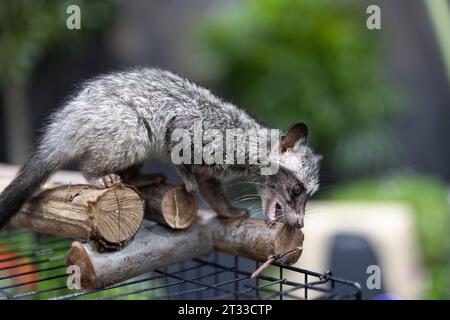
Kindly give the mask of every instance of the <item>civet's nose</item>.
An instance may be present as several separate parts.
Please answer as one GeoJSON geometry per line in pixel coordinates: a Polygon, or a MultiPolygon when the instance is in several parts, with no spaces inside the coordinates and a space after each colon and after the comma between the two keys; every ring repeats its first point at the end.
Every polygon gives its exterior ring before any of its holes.
{"type": "Polygon", "coordinates": [[[297,228],[298,228],[302,229],[304,226],[304,220],[301,216],[299,219],[298,217],[297,224],[297,228]]]}

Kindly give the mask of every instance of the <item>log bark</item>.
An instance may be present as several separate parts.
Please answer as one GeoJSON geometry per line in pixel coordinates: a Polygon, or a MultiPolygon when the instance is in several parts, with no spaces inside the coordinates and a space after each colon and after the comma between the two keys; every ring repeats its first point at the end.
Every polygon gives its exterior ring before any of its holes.
{"type": "MultiPolygon", "coordinates": [[[[99,288],[122,281],[155,269],[208,254],[214,249],[252,259],[272,262],[279,265],[291,265],[298,260],[302,252],[303,234],[300,229],[290,229],[279,223],[269,229],[262,220],[250,219],[220,219],[212,211],[199,210],[198,221],[185,230],[173,230],[157,225],[141,228],[133,241],[126,244],[136,233],[141,223],[144,212],[144,205],[134,188],[123,186],[101,190],[92,188],[86,185],[65,185],[43,191],[23,207],[20,213],[13,218],[12,223],[17,226],[30,228],[38,232],[58,234],[92,241],[92,244],[82,244],[76,240],[67,254],[67,265],[77,264],[81,269],[83,289],[99,288]],[[97,252],[95,250],[116,249],[124,246],[122,250],[113,253],[97,252]]],[[[173,228],[187,227],[194,218],[197,206],[195,198],[181,187],[175,187],[162,183],[140,186],[140,193],[146,201],[148,209],[147,217],[173,228]]],[[[81,180],[78,173],[58,173],[49,183],[50,187],[64,182],[81,180]]],[[[6,175],[0,171],[0,188],[14,176],[8,171],[6,175]]]]}
{"type": "Polygon", "coordinates": [[[127,244],[122,250],[111,253],[97,253],[90,244],[82,244],[76,241],[72,245],[67,255],[66,266],[75,265],[80,267],[82,289],[87,290],[100,288],[117,283],[162,267],[209,254],[213,249],[212,241],[210,232],[196,224],[185,230],[174,230],[158,225],[152,225],[144,224],[133,241],[127,244]]]}
{"type": "MultiPolygon", "coordinates": [[[[187,192],[183,186],[174,186],[166,183],[164,174],[154,173],[155,174],[143,175],[132,185],[137,187],[142,197],[145,201],[145,218],[150,219],[174,229],[186,229],[194,221],[197,210],[197,200],[195,195],[187,192]]],[[[42,186],[43,190],[72,183],[81,184],[86,182],[79,172],[63,171],[58,171],[53,177],[42,186]]],[[[0,191],[4,189],[12,180],[18,171],[18,167],[9,165],[0,164],[0,191]]],[[[41,230],[35,230],[41,232],[41,230]]]]}
{"type": "Polygon", "coordinates": [[[74,242],[67,255],[66,265],[78,265],[81,270],[81,282],[83,289],[87,290],[99,288],[126,280],[141,274],[166,266],[206,255],[214,249],[252,259],[265,261],[271,258],[275,264],[284,265],[291,265],[299,259],[302,249],[303,234],[300,229],[286,229],[279,223],[269,229],[264,222],[254,219],[243,219],[237,220],[217,218],[215,214],[205,210],[200,210],[198,221],[194,223],[186,230],[172,230],[162,226],[142,227],[133,241],[126,245],[122,250],[112,253],[99,253],[94,251],[91,245],[74,242]]]}
{"type": "Polygon", "coordinates": [[[19,227],[31,229],[42,233],[59,235],[92,241],[98,250],[110,250],[119,249],[136,234],[143,220],[144,208],[142,200],[134,188],[126,186],[119,186],[107,189],[95,189],[87,185],[65,185],[42,191],[23,206],[19,213],[11,219],[10,224],[19,227]]]}
{"type": "Polygon", "coordinates": [[[303,250],[302,246],[304,237],[302,231],[297,228],[291,228],[281,223],[276,223],[269,228],[263,220],[253,219],[224,219],[214,218],[207,221],[208,226],[212,232],[215,249],[231,254],[265,262],[268,258],[273,258],[275,264],[282,265],[292,265],[298,260],[303,250]]]}
{"type": "Polygon", "coordinates": [[[139,190],[145,201],[145,218],[158,222],[158,223],[169,227],[173,229],[185,229],[189,227],[196,217],[197,209],[197,200],[194,194],[187,192],[184,186],[173,186],[166,184],[151,184],[140,187],[139,190]]]}

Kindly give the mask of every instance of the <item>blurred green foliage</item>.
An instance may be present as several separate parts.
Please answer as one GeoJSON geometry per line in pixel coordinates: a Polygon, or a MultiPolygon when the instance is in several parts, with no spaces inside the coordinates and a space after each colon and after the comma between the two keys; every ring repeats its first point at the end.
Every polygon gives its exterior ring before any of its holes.
{"type": "Polygon", "coordinates": [[[71,1],[49,0],[16,0],[14,1],[0,1],[0,85],[8,85],[10,81],[17,82],[26,82],[36,63],[50,47],[59,45],[64,55],[79,54],[80,49],[94,43],[96,33],[107,26],[111,22],[114,15],[114,1],[93,1],[79,0],[71,1]],[[69,30],[66,26],[66,19],[70,16],[66,12],[68,5],[78,5],[81,10],[81,30],[69,30]]]}
{"type": "Polygon", "coordinates": [[[402,201],[412,206],[415,214],[415,220],[418,232],[421,250],[430,280],[430,284],[425,297],[432,299],[448,299],[450,283],[449,262],[450,236],[449,232],[450,222],[450,212],[448,187],[438,178],[411,174],[400,173],[388,177],[351,183],[352,184],[336,187],[324,195],[326,199],[360,201],[402,201]]]}
{"type": "Polygon", "coordinates": [[[393,97],[382,81],[376,60],[379,32],[366,29],[365,6],[356,1],[309,0],[249,0],[236,3],[230,9],[218,12],[201,25],[202,54],[199,58],[210,73],[216,70],[223,92],[272,127],[288,128],[294,121],[306,121],[312,129],[312,143],[325,155],[324,159],[334,172],[350,175],[378,167],[394,156],[389,128],[384,125],[384,120],[391,110],[390,101],[393,97]]]}
{"type": "MultiPolygon", "coordinates": [[[[219,85],[228,97],[233,97],[236,103],[248,109],[271,126],[288,128],[294,121],[304,121],[310,124],[312,143],[324,156],[325,165],[337,176],[354,179],[359,174],[373,175],[373,169],[382,168],[397,156],[399,144],[395,141],[386,120],[401,107],[403,101],[383,80],[382,72],[377,59],[380,46],[380,33],[366,29],[366,6],[358,1],[306,0],[249,0],[237,3],[229,10],[224,10],[209,18],[201,27],[203,51],[200,57],[205,67],[217,73],[219,85]]],[[[431,278],[427,298],[449,298],[448,288],[450,284],[448,253],[450,238],[448,231],[450,211],[447,196],[448,189],[443,182],[431,177],[408,174],[399,174],[392,177],[361,181],[344,186],[333,187],[328,193],[321,191],[322,198],[344,200],[403,201],[412,205],[415,209],[417,228],[425,262],[431,278]]]]}

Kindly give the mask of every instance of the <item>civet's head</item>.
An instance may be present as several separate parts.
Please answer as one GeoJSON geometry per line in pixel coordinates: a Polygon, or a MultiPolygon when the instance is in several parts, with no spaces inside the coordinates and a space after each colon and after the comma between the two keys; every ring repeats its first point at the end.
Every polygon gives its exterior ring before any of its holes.
{"type": "Polygon", "coordinates": [[[281,221],[292,227],[302,228],[304,226],[305,206],[308,198],[317,191],[319,184],[319,164],[321,156],[315,154],[307,144],[308,128],[306,124],[302,123],[297,123],[280,139],[279,143],[272,148],[270,157],[270,161],[277,161],[279,169],[276,174],[263,176],[262,186],[260,191],[262,202],[262,208],[267,222],[271,223],[277,220],[277,213],[282,214],[281,221]]]}

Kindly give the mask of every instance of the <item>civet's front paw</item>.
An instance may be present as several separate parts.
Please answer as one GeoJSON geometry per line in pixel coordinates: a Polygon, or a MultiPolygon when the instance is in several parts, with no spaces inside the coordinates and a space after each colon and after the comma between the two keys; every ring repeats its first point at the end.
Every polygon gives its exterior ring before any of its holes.
{"type": "Polygon", "coordinates": [[[121,177],[115,174],[109,174],[89,182],[94,186],[94,187],[102,189],[109,188],[116,186],[122,183],[121,177]]]}

